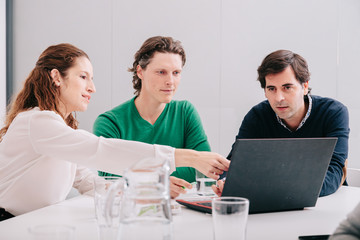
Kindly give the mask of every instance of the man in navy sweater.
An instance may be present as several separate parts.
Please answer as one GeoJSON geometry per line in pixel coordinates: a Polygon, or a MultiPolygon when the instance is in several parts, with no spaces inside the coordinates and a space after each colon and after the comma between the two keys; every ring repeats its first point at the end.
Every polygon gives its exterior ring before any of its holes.
{"type": "MultiPolygon", "coordinates": [[[[310,95],[310,90],[309,85],[310,75],[306,61],[299,55],[287,50],[278,50],[268,55],[263,61],[261,65],[258,69],[258,79],[265,92],[266,100],[253,107],[244,118],[239,130],[236,139],[251,138],[301,138],[324,137],[337,137],[338,139],[323,184],[320,194],[320,196],[325,196],[333,193],[338,189],[340,185],[345,183],[346,169],[345,163],[348,155],[349,119],[347,108],[341,103],[333,99],[310,95]]],[[[215,192],[219,195],[222,190],[222,183],[219,183],[220,188],[213,187],[215,192]]],[[[231,160],[232,150],[227,158],[231,160]]]]}

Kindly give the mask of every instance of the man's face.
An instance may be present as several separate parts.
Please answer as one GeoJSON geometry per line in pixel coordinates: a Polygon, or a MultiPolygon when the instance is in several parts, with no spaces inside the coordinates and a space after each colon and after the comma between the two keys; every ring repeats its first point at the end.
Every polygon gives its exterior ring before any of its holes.
{"type": "Polygon", "coordinates": [[[152,58],[150,62],[144,70],[139,65],[137,68],[137,73],[142,82],[142,85],[140,95],[149,101],[156,103],[156,104],[169,103],[172,99],[176,91],[181,78],[182,64],[182,60],[180,54],[168,53],[164,53],[156,52],[152,58]]]}
{"type": "Polygon", "coordinates": [[[266,82],[265,91],[265,95],[269,102],[272,108],[279,117],[285,122],[288,127],[296,129],[305,115],[307,110],[305,104],[304,99],[304,95],[308,94],[308,82],[301,84],[296,78],[293,70],[290,65],[283,71],[279,73],[275,74],[270,74],[265,77],[266,82]]]}

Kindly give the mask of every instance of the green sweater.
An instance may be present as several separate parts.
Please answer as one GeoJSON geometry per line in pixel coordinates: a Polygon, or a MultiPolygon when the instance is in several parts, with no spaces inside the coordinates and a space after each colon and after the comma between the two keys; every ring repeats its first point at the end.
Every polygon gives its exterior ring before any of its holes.
{"type": "MultiPolygon", "coordinates": [[[[142,118],[138,112],[134,102],[134,98],[98,116],[94,124],[93,129],[94,135],[101,136],[108,138],[117,138],[138,141],[153,144],[168,145],[177,148],[192,149],[200,151],[210,151],[210,147],[199,116],[193,105],[187,101],[172,101],[168,103],[161,114],[153,125],[142,118]]],[[[179,167],[171,175],[185,180],[191,182],[195,182],[195,169],[188,167],[179,167]]],[[[98,171],[101,176],[109,176],[113,174],[98,171]]]]}

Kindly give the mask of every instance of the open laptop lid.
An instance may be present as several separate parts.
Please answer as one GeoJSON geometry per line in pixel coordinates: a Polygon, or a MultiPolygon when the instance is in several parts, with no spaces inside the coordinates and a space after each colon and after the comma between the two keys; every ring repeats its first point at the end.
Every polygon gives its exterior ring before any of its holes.
{"type": "Polygon", "coordinates": [[[236,196],[248,198],[250,201],[249,213],[255,213],[279,211],[300,209],[315,206],[326,173],[333,153],[337,138],[286,138],[281,139],[238,139],[235,144],[232,155],[231,163],[222,195],[223,196],[236,196]]]}
{"type": "MultiPolygon", "coordinates": [[[[250,201],[249,213],[256,213],[280,211],[301,209],[315,205],[321,189],[322,185],[337,139],[338,138],[300,138],[292,139],[284,138],[282,139],[240,139],[235,143],[230,166],[222,196],[236,196],[248,198],[250,201]]],[[[211,198],[195,198],[193,199],[177,199],[177,202],[195,210],[211,213],[211,198]]]]}

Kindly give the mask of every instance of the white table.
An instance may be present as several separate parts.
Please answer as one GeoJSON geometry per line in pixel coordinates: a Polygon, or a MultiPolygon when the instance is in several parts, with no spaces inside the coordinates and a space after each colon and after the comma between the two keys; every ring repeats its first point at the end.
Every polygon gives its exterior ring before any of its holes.
{"type": "MultiPolygon", "coordinates": [[[[274,213],[258,214],[249,215],[247,230],[247,240],[269,239],[283,240],[297,240],[299,235],[324,234],[331,234],[338,225],[357,204],[360,200],[360,188],[352,187],[342,187],[335,193],[326,197],[319,198],[315,207],[299,211],[291,211],[274,213]]],[[[29,226],[41,224],[58,223],[72,225],[76,227],[77,240],[84,240],[98,239],[98,231],[94,211],[94,207],[93,198],[86,196],[81,196],[67,200],[58,204],[47,207],[7,220],[0,223],[0,239],[30,239],[27,230],[29,226]]],[[[173,216],[173,240],[189,240],[193,239],[200,240],[212,240],[212,222],[211,215],[198,212],[182,207],[181,212],[173,216]]],[[[148,239],[152,239],[150,235],[148,239]]]]}

